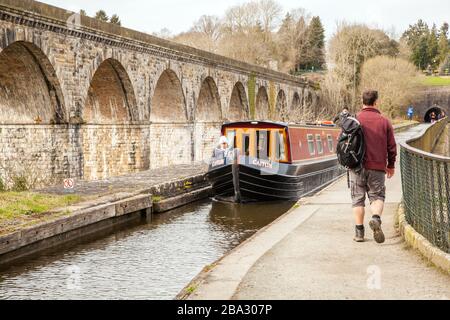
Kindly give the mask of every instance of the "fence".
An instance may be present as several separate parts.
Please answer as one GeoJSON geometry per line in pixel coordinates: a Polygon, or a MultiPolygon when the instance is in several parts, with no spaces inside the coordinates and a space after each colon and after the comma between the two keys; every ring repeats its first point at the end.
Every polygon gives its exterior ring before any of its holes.
{"type": "Polygon", "coordinates": [[[446,253],[450,253],[450,215],[449,211],[450,205],[450,190],[449,186],[450,158],[433,154],[431,153],[438,141],[448,122],[448,118],[445,118],[430,127],[420,136],[401,144],[401,165],[402,183],[406,220],[413,228],[446,253]]]}

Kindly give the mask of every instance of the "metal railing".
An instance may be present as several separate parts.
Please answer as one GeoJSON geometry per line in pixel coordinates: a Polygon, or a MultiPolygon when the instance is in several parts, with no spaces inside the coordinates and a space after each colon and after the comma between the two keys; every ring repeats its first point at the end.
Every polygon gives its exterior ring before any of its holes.
{"type": "Polygon", "coordinates": [[[450,189],[449,185],[450,173],[450,158],[433,154],[432,152],[448,122],[447,117],[431,126],[421,135],[405,142],[400,144],[401,148],[401,167],[402,183],[406,220],[416,231],[422,235],[433,244],[445,252],[450,254],[450,189]]]}

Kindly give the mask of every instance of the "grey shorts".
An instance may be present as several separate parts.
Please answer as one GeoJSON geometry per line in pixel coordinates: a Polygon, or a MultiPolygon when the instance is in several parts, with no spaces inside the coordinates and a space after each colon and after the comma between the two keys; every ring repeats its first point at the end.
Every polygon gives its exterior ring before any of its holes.
{"type": "Polygon", "coordinates": [[[365,207],[365,203],[366,195],[367,193],[370,203],[378,200],[385,201],[385,194],[386,190],[385,183],[385,172],[373,170],[362,169],[358,174],[350,170],[350,183],[352,202],[352,207],[365,207]]]}

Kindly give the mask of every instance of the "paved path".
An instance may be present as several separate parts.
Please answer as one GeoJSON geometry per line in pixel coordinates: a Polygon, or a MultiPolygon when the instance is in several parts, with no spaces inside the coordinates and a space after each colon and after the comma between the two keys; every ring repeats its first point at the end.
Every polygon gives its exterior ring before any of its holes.
{"type": "MultiPolygon", "coordinates": [[[[395,214],[401,199],[400,173],[398,170],[395,179],[389,180],[387,188],[388,193],[386,210],[383,219],[383,226],[386,236],[386,242],[380,246],[373,241],[371,231],[367,224],[370,214],[366,216],[367,242],[360,244],[352,242],[354,227],[351,211],[351,203],[346,178],[340,180],[314,197],[304,200],[300,207],[278,220],[236,249],[218,263],[190,298],[195,299],[438,299],[450,299],[450,277],[427,263],[414,250],[408,249],[394,227],[395,214]]],[[[427,126],[420,125],[396,136],[398,141],[414,136],[427,126]]]]}
{"type": "MultiPolygon", "coordinates": [[[[181,165],[150,170],[124,175],[103,180],[89,181],[75,181],[75,186],[73,193],[81,195],[103,195],[114,194],[120,192],[131,192],[135,190],[147,188],[150,186],[168,182],[180,180],[188,177],[197,175],[206,172],[207,167],[202,163],[197,164],[181,165]]],[[[62,186],[53,186],[37,190],[40,192],[55,194],[66,194],[67,192],[62,186]]]]}

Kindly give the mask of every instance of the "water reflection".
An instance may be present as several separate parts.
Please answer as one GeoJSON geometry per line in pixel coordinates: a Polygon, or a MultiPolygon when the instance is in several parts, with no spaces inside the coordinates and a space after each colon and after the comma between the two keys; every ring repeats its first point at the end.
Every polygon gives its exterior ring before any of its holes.
{"type": "Polygon", "coordinates": [[[47,251],[34,258],[0,271],[0,299],[171,299],[206,265],[211,263],[288,210],[293,203],[252,204],[242,205],[204,201],[177,209],[165,214],[156,215],[150,223],[137,219],[99,232],[86,238],[54,250],[47,251]]]}

